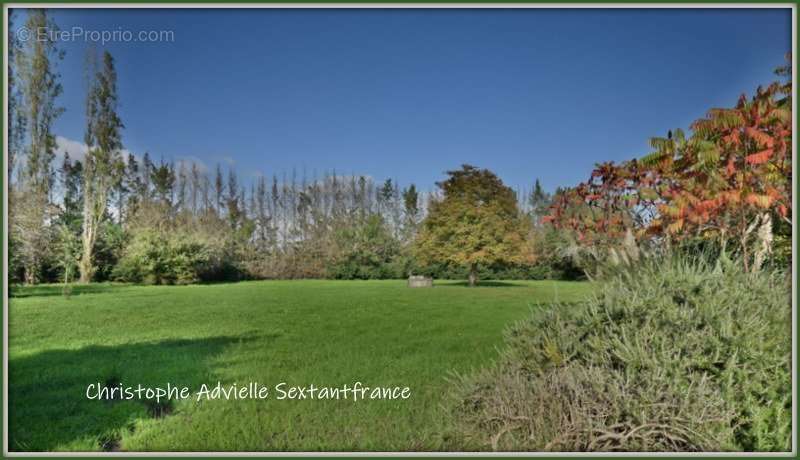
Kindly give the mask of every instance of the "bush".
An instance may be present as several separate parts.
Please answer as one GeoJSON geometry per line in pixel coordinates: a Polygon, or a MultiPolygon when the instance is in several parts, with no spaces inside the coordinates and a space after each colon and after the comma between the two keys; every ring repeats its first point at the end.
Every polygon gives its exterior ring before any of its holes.
{"type": "Polygon", "coordinates": [[[553,305],[508,329],[505,338],[507,345],[496,364],[474,375],[457,378],[449,407],[452,423],[446,438],[452,445],[477,449],[540,451],[728,451],[732,450],[767,451],[790,450],[791,435],[791,302],[785,275],[776,272],[744,273],[737,264],[722,261],[713,264],[674,257],[646,259],[634,270],[619,273],[582,306],[553,305]]]}
{"type": "Polygon", "coordinates": [[[217,274],[224,271],[223,257],[208,244],[190,235],[179,234],[168,236],[160,232],[147,230],[138,233],[126,248],[122,258],[114,270],[114,279],[121,281],[151,284],[188,284],[216,278],[217,274]]]}
{"type": "Polygon", "coordinates": [[[381,215],[373,214],[337,232],[335,236],[336,243],[340,250],[340,254],[331,264],[328,269],[329,276],[335,279],[374,279],[403,278],[403,274],[398,272],[398,265],[394,263],[394,259],[399,255],[399,245],[393,237],[381,215]]]}

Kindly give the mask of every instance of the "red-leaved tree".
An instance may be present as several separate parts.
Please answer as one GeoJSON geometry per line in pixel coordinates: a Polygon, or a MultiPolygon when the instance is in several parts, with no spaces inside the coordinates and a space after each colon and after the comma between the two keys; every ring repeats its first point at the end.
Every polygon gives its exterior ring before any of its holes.
{"type": "MultiPolygon", "coordinates": [[[[734,241],[747,269],[758,269],[771,249],[773,221],[777,217],[791,224],[791,144],[792,128],[790,83],[775,83],[759,89],[751,99],[741,95],[735,108],[710,110],[707,115],[691,124],[692,134],[688,139],[680,129],[666,137],[650,139],[654,152],[639,160],[632,160],[621,164],[603,163],[596,167],[589,180],[559,195],[546,219],[558,228],[573,231],[578,243],[595,248],[613,248],[628,240],[671,243],[691,238],[713,239],[719,242],[724,251],[729,241],[734,241]]],[[[791,73],[784,68],[778,72],[791,73]]]]}

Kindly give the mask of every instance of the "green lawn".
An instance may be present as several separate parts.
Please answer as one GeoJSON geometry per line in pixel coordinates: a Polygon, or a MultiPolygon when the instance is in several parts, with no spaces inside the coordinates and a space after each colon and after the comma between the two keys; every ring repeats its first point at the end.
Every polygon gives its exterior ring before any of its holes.
{"type": "Polygon", "coordinates": [[[495,356],[504,326],[525,316],[541,302],[581,300],[591,289],[588,283],[556,282],[493,282],[473,289],[456,282],[442,282],[432,289],[408,289],[403,281],[270,281],[195,286],[155,287],[96,285],[78,287],[69,299],[63,297],[58,286],[13,289],[9,315],[9,421],[11,450],[195,450],[200,451],[347,450],[431,450],[439,445],[443,396],[448,389],[447,376],[482,366],[495,356]],[[119,382],[129,385],[165,386],[167,382],[196,389],[203,383],[258,381],[272,388],[275,384],[335,386],[359,381],[368,386],[410,386],[413,395],[408,400],[310,400],[178,401],[162,417],[140,400],[100,401],[85,399],[86,386],[93,382],[119,382]]]}

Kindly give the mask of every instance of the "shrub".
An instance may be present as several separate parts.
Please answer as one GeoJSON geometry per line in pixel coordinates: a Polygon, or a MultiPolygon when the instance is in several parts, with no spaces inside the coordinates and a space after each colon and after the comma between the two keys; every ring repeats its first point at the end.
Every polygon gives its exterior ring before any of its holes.
{"type": "Polygon", "coordinates": [[[207,244],[191,235],[178,234],[168,236],[161,232],[147,230],[138,233],[126,248],[122,258],[113,271],[115,279],[122,281],[152,284],[188,284],[207,279],[221,270],[222,258],[207,244]]]}
{"type": "Polygon", "coordinates": [[[396,272],[399,267],[392,262],[399,254],[399,246],[397,242],[392,236],[383,218],[379,215],[373,214],[356,222],[353,226],[347,227],[337,232],[335,236],[336,243],[340,250],[340,254],[331,264],[328,269],[329,276],[336,279],[374,279],[401,278],[404,274],[396,272]]]}
{"type": "Polygon", "coordinates": [[[604,284],[596,295],[581,306],[557,305],[547,307],[506,331],[506,346],[497,362],[482,371],[456,380],[449,408],[452,424],[447,431],[447,442],[476,449],[575,451],[613,450],[632,451],[667,451],[790,450],[791,434],[791,303],[785,276],[774,272],[745,273],[738,263],[720,261],[715,264],[675,257],[646,259],[633,270],[622,272],[604,284]]]}

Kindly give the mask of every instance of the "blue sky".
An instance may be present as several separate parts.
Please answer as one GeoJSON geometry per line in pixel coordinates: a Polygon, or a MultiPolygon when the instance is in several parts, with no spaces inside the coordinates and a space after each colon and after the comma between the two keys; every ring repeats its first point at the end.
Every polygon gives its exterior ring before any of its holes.
{"type": "MultiPolygon", "coordinates": [[[[325,171],[371,175],[379,181],[389,177],[427,189],[447,171],[465,162],[492,169],[514,188],[529,184],[538,176],[548,189],[585,180],[596,161],[626,159],[647,153],[647,139],[676,127],[685,127],[713,106],[731,106],[742,92],[752,93],[758,84],[773,80],[772,72],[791,48],[791,13],[789,9],[509,10],[221,10],[53,9],[56,22],[64,31],[78,26],[86,30],[172,30],[174,43],[110,43],[105,46],[117,60],[125,147],[134,153],[174,160],[192,157],[212,168],[215,163],[231,164],[246,178],[258,174],[325,171]]],[[[79,142],[83,135],[84,61],[87,42],[65,42],[66,57],[60,66],[65,91],[60,101],[67,111],[55,124],[56,134],[79,142]]]]}

